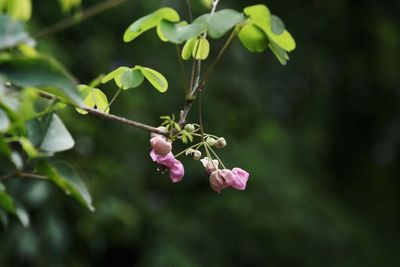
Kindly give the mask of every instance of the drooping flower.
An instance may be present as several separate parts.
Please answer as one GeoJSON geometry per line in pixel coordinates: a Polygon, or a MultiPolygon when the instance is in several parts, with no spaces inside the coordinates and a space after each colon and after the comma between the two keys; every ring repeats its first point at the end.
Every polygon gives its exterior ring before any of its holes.
{"type": "Polygon", "coordinates": [[[200,160],[205,168],[206,170],[207,175],[211,175],[211,173],[217,170],[218,170],[218,166],[219,164],[218,160],[212,160],[208,157],[204,157],[204,158],[200,160]]]}
{"type": "Polygon", "coordinates": [[[158,134],[152,133],[150,141],[152,148],[150,155],[153,161],[166,167],[169,171],[171,180],[175,183],[181,181],[184,175],[184,168],[181,162],[175,158],[172,152],[172,144],[167,138],[163,136],[158,134]]]}
{"type": "Polygon", "coordinates": [[[238,190],[244,190],[246,187],[247,182],[249,178],[249,173],[240,168],[234,168],[231,170],[227,169],[217,170],[213,171],[210,176],[210,185],[213,190],[219,193],[224,189],[228,187],[230,187],[234,188],[238,190]]]}

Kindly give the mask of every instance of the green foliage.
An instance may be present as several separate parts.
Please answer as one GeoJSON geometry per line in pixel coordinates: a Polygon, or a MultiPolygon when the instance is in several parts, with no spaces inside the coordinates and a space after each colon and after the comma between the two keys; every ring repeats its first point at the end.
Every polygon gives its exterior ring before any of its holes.
{"type": "Polygon", "coordinates": [[[207,39],[203,38],[198,38],[194,44],[192,51],[192,57],[198,60],[204,60],[208,57],[210,49],[210,45],[207,39]]]}
{"type": "Polygon", "coordinates": [[[6,113],[3,109],[0,108],[0,132],[2,132],[8,129],[10,125],[10,121],[6,113]]]}
{"type": "MultiPolygon", "coordinates": [[[[83,103],[84,106],[91,108],[95,108],[100,111],[107,113],[109,113],[110,107],[109,108],[109,103],[106,95],[99,89],[87,86],[88,85],[79,85],[78,88],[82,94],[84,98],[83,103]]],[[[84,110],[77,108],[76,109],[77,111],[82,114],[87,114],[88,112],[84,110]]]]}
{"type": "Polygon", "coordinates": [[[15,213],[16,211],[16,207],[13,199],[6,191],[6,190],[5,186],[1,183],[0,184],[0,209],[2,209],[10,213],[15,213]]]}
{"type": "Polygon", "coordinates": [[[33,41],[25,31],[23,25],[19,22],[12,19],[8,16],[2,15],[0,15],[0,50],[13,47],[20,43],[32,43],[33,41]]]}
{"type": "Polygon", "coordinates": [[[197,38],[193,38],[189,40],[188,40],[183,47],[181,54],[182,59],[187,60],[188,60],[192,57],[193,49],[197,41],[197,38]]]}
{"type": "Polygon", "coordinates": [[[163,35],[167,41],[177,44],[180,44],[190,39],[198,36],[202,33],[205,32],[206,29],[204,24],[193,24],[187,25],[187,23],[174,23],[169,21],[163,20],[162,20],[159,27],[163,35]]]}
{"type": "Polygon", "coordinates": [[[206,25],[208,31],[208,35],[212,38],[216,39],[220,38],[237,25],[245,21],[245,18],[243,14],[231,9],[225,9],[216,12],[213,14],[205,14],[199,17],[192,22],[195,24],[206,25]]]}
{"type": "Polygon", "coordinates": [[[156,90],[162,93],[168,89],[168,82],[164,76],[159,72],[147,67],[144,67],[137,65],[132,68],[124,67],[120,67],[104,76],[101,81],[102,83],[106,83],[114,79],[115,82],[118,87],[125,90],[132,88],[135,88],[142,84],[145,77],[156,90]]]}
{"type": "Polygon", "coordinates": [[[68,72],[54,59],[49,56],[44,55],[28,56],[23,56],[21,55],[15,56],[3,54],[0,58],[0,76],[1,76],[11,83],[21,87],[37,87],[45,91],[51,92],[59,96],[64,97],[75,103],[81,103],[81,96],[76,87],[76,82],[68,72]]]}
{"type": "Polygon", "coordinates": [[[180,18],[178,14],[174,9],[167,7],[158,9],[158,10],[133,22],[127,29],[124,34],[123,39],[125,42],[129,42],[135,39],[143,33],[151,29],[159,26],[162,20],[174,22],[178,22],[180,18]]]}
{"type": "Polygon", "coordinates": [[[92,200],[88,191],[82,180],[79,175],[73,167],[66,163],[62,162],[57,162],[53,164],[44,161],[40,161],[37,165],[36,170],[39,173],[45,175],[61,189],[68,195],[72,196],[91,211],[94,211],[94,207],[92,205],[92,200]]]}
{"type": "Polygon", "coordinates": [[[10,16],[16,19],[26,21],[30,19],[32,11],[32,5],[31,0],[0,0],[0,12],[4,11],[10,16]]]}
{"type": "Polygon", "coordinates": [[[255,5],[244,8],[244,13],[248,16],[249,20],[247,25],[243,27],[239,33],[239,37],[243,45],[252,52],[263,52],[268,45],[281,64],[284,66],[289,58],[287,53],[295,49],[296,45],[294,40],[290,33],[285,28],[284,24],[280,18],[271,14],[268,8],[264,5],[255,5]]]}
{"type": "Polygon", "coordinates": [[[81,4],[82,0],[58,0],[60,3],[61,7],[64,12],[69,12],[75,8],[79,7],[81,4]]]}

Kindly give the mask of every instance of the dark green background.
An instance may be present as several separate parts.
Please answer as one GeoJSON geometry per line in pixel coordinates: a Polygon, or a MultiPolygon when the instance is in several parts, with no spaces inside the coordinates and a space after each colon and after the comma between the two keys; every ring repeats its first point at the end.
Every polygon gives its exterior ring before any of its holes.
{"type": "MultiPolygon", "coordinates": [[[[200,163],[187,158],[183,159],[186,170],[184,181],[173,185],[167,175],[159,174],[149,156],[149,133],[89,116],[82,116],[70,109],[61,114],[77,143],[74,150],[60,154],[59,158],[71,161],[82,173],[93,196],[96,213],[91,213],[57,189],[44,182],[9,183],[18,194],[17,198],[29,207],[32,226],[25,230],[15,221],[7,229],[0,232],[0,266],[326,266],[399,266],[399,202],[400,84],[399,80],[400,60],[399,1],[310,0],[306,1],[222,1],[219,8],[241,8],[256,3],[264,3],[283,20],[298,43],[287,66],[282,67],[271,53],[251,54],[236,40],[212,75],[203,93],[204,122],[207,131],[225,137],[230,145],[220,153],[227,166],[246,168],[251,174],[246,192],[227,190],[219,195],[212,191],[200,163]]],[[[182,78],[173,45],[161,42],[153,30],[129,45],[122,42],[122,33],[132,21],[162,6],[174,6],[187,19],[184,1],[152,1],[131,1],[59,33],[39,39],[38,48],[55,56],[83,83],[120,65],[132,66],[137,64],[154,68],[165,74],[170,83],[169,91],[163,96],[148,85],[124,92],[112,108],[112,113],[155,125],[160,123],[159,116],[179,112],[183,102],[182,78]]],[[[56,1],[34,1],[34,16],[30,27],[33,32],[60,20],[63,16],[56,1]]],[[[223,44],[222,40],[212,43],[212,57],[223,44]]],[[[110,84],[101,88],[111,97],[116,88],[110,84]]],[[[196,0],[195,15],[207,12],[196,0]]],[[[197,122],[197,105],[190,115],[190,121],[197,122]]],[[[99,2],[83,0],[84,7],[99,2]]],[[[173,148],[177,152],[183,147],[177,143],[173,148]]]]}

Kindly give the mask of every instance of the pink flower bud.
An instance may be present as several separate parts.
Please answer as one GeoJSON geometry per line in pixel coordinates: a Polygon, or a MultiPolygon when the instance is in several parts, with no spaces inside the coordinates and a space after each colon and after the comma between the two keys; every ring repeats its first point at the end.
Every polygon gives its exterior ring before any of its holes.
{"type": "Polygon", "coordinates": [[[249,178],[249,173],[246,171],[240,168],[233,168],[232,171],[235,177],[235,180],[233,184],[232,183],[232,187],[238,190],[245,190],[247,182],[249,178]]]}
{"type": "Polygon", "coordinates": [[[217,170],[218,170],[218,166],[219,164],[218,160],[212,160],[208,157],[204,157],[204,158],[200,160],[205,168],[206,170],[207,175],[209,175],[213,172],[217,170]]]}
{"type": "Polygon", "coordinates": [[[234,183],[235,179],[235,177],[231,170],[225,169],[221,170],[217,170],[213,172],[210,176],[210,182],[211,188],[215,191],[219,193],[224,189],[230,186],[234,183]]]}
{"type": "Polygon", "coordinates": [[[171,142],[167,140],[164,136],[158,135],[150,139],[150,143],[152,147],[155,151],[156,153],[161,155],[165,155],[171,152],[172,148],[172,146],[171,142]]]}
{"type": "Polygon", "coordinates": [[[184,168],[181,162],[180,161],[175,159],[174,162],[174,164],[172,168],[170,168],[170,177],[172,181],[173,182],[175,183],[181,181],[184,175],[184,168]]]}

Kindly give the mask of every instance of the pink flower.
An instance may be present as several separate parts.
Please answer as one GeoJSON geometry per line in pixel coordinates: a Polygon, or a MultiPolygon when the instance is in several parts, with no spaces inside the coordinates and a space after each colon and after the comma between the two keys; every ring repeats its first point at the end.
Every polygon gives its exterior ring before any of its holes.
{"type": "Polygon", "coordinates": [[[166,167],[169,171],[171,180],[175,183],[181,181],[184,175],[184,168],[181,162],[175,158],[171,151],[172,149],[172,145],[170,141],[165,137],[161,135],[156,134],[152,134],[152,138],[150,139],[150,143],[153,149],[151,150],[150,155],[153,161],[166,167]]]}
{"type": "Polygon", "coordinates": [[[218,170],[218,166],[219,164],[218,160],[212,160],[208,157],[204,157],[204,158],[200,160],[205,168],[206,170],[207,175],[209,175],[213,172],[217,170],[218,170]]]}
{"type": "Polygon", "coordinates": [[[249,178],[249,173],[239,168],[235,168],[231,170],[226,169],[218,170],[217,170],[211,173],[210,178],[210,185],[213,190],[219,193],[224,189],[228,187],[232,187],[238,190],[243,190],[246,188],[246,184],[249,178]]]}

